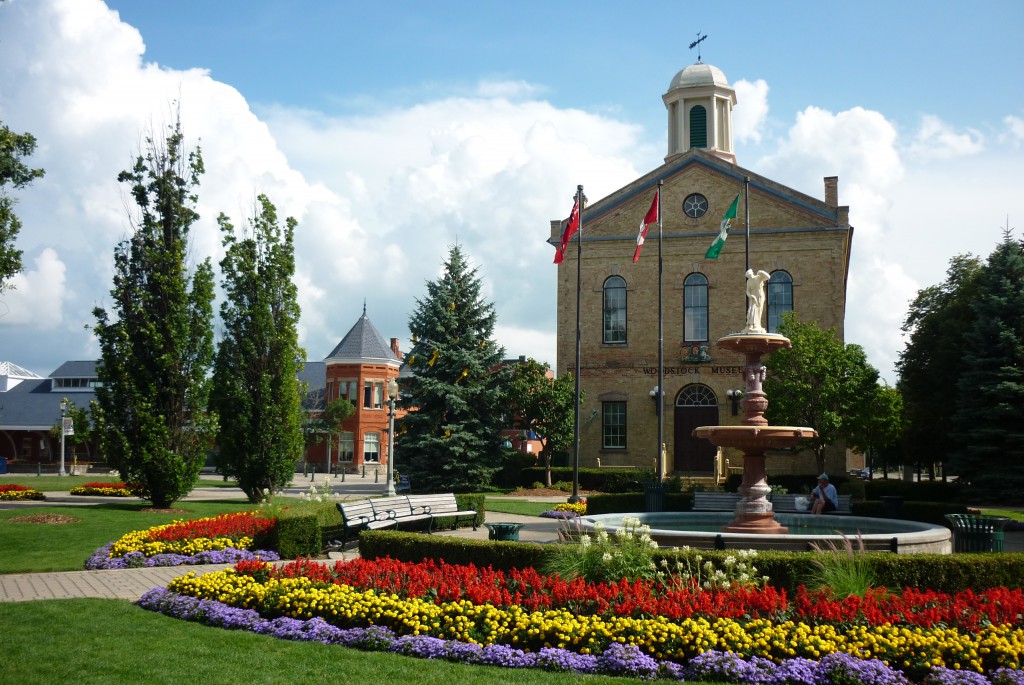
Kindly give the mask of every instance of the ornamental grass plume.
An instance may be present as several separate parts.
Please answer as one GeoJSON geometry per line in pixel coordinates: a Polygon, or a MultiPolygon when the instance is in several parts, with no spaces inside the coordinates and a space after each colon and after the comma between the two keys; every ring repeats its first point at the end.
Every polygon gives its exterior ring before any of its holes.
{"type": "Polygon", "coordinates": [[[856,550],[851,539],[841,533],[842,547],[829,540],[823,546],[815,542],[810,542],[813,552],[811,560],[816,570],[812,573],[809,584],[815,587],[830,589],[838,598],[847,597],[852,595],[863,596],[875,585],[875,574],[867,557],[862,536],[858,533],[856,537],[857,546],[856,550]]]}

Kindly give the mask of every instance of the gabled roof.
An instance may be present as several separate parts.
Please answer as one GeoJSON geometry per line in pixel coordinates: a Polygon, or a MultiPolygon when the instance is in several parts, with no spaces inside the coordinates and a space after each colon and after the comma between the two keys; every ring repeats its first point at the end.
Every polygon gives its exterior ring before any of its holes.
{"type": "Polygon", "coordinates": [[[367,317],[365,306],[361,317],[335,348],[325,359],[326,363],[385,363],[396,366],[401,366],[401,361],[367,317]]]}
{"type": "Polygon", "coordinates": [[[12,362],[0,362],[0,376],[13,377],[21,379],[37,379],[41,377],[39,375],[27,370],[12,362]]]}

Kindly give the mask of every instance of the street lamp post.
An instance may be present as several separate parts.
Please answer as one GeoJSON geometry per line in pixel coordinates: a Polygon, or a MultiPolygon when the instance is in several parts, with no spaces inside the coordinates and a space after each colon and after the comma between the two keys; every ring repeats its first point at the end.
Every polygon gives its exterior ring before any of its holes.
{"type": "Polygon", "coordinates": [[[65,421],[65,417],[68,403],[66,399],[62,399],[60,403],[61,417],[60,427],[61,445],[60,453],[59,476],[65,476],[65,438],[66,432],[65,421]]]}
{"type": "Polygon", "coordinates": [[[396,379],[392,378],[387,383],[386,388],[389,410],[388,449],[386,472],[387,476],[387,484],[386,495],[391,496],[396,495],[394,479],[394,447],[395,433],[394,426],[395,404],[398,394],[398,384],[396,379]]]}

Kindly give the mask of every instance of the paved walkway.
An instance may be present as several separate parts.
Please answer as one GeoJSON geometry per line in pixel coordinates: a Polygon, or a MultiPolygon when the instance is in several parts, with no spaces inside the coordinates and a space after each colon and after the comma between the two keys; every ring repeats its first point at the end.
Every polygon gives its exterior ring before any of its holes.
{"type": "MultiPolygon", "coordinates": [[[[0,574],[0,602],[77,598],[81,597],[136,600],[151,589],[165,586],[173,579],[193,570],[200,575],[230,567],[226,564],[114,570],[80,571],[52,573],[0,574]]],[[[562,522],[552,519],[487,512],[487,523],[520,523],[520,541],[550,542],[555,540],[562,522]]],[[[123,501],[123,498],[113,498],[73,496],[66,492],[47,492],[47,501],[3,502],[1,508],[34,508],[40,506],[80,506],[112,501],[123,501]]],[[[343,499],[354,499],[383,493],[383,485],[361,482],[355,477],[343,484],[337,478],[331,483],[343,499]]],[[[241,496],[240,490],[218,487],[198,487],[185,500],[229,499],[241,496]]],[[[487,527],[482,526],[475,531],[470,528],[463,528],[453,531],[440,531],[435,534],[486,540],[489,534],[487,527]]],[[[359,554],[353,549],[342,553],[334,552],[329,555],[331,559],[353,558],[359,554]]],[[[308,491],[308,485],[288,489],[288,494],[295,495],[308,491]]],[[[529,498],[533,500],[558,502],[566,498],[529,498]]]]}

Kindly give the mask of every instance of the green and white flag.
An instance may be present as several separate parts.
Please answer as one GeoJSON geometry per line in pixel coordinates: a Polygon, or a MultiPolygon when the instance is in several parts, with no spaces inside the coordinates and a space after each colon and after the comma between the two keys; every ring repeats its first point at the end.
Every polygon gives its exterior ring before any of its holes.
{"type": "Polygon", "coordinates": [[[740,196],[738,193],[735,198],[722,218],[720,226],[720,233],[707,251],[705,257],[707,259],[717,259],[727,237],[729,228],[732,221],[737,217],[738,203],[740,196]]]}

